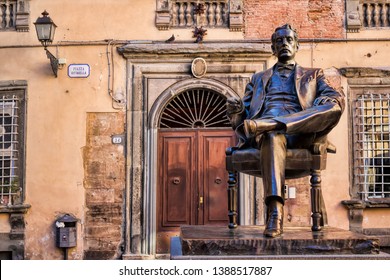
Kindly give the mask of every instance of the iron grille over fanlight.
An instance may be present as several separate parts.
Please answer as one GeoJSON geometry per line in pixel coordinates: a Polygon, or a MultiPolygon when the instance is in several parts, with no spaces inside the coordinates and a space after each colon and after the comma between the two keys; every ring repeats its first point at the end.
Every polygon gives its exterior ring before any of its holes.
{"type": "Polygon", "coordinates": [[[161,115],[159,126],[161,128],[208,128],[231,127],[230,123],[226,115],[226,98],[222,95],[216,92],[206,89],[191,89],[181,93],[172,98],[165,107],[161,115]]]}

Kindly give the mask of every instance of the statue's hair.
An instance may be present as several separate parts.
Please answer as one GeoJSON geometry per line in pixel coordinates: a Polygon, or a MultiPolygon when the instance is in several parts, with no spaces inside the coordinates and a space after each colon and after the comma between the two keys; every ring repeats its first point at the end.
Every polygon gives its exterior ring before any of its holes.
{"type": "Polygon", "coordinates": [[[295,39],[297,43],[298,41],[298,34],[296,30],[297,29],[295,29],[289,24],[285,24],[281,26],[276,28],[273,34],[272,33],[271,41],[273,45],[274,43],[274,42],[276,38],[275,39],[276,35],[276,32],[283,29],[287,29],[293,31],[294,35],[294,39],[295,39]]]}

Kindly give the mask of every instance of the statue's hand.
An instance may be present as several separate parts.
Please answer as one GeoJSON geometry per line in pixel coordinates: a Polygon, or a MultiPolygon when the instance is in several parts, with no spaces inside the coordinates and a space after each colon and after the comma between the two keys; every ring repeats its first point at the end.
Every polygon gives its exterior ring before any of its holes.
{"type": "Polygon", "coordinates": [[[237,114],[242,112],[243,110],[243,104],[241,100],[237,98],[233,97],[229,97],[231,98],[228,98],[226,103],[227,113],[229,115],[237,114]]]}
{"type": "Polygon", "coordinates": [[[316,98],[313,103],[314,106],[318,106],[322,105],[335,103],[338,104],[337,100],[336,99],[325,96],[321,96],[321,97],[316,98]]]}

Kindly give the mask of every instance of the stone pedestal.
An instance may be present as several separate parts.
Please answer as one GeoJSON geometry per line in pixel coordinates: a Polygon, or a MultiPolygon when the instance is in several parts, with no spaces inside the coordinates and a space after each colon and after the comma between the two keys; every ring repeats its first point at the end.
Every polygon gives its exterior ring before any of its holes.
{"type": "Polygon", "coordinates": [[[320,232],[312,232],[309,227],[291,228],[284,228],[284,232],[282,236],[278,238],[267,238],[263,236],[264,226],[240,226],[235,229],[230,229],[225,226],[219,227],[211,226],[181,226],[181,237],[171,238],[171,259],[181,259],[185,258],[194,259],[199,258],[203,259],[212,258],[224,259],[229,258],[276,258],[281,259],[287,256],[290,258],[303,258],[308,259],[321,256],[329,258],[365,258],[368,256],[378,258],[389,257],[390,255],[380,253],[378,239],[336,228],[326,227],[320,232]]]}

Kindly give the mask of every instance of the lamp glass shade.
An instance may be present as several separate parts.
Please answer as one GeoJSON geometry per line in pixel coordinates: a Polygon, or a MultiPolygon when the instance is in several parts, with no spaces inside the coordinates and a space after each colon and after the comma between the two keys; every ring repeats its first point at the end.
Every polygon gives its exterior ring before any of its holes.
{"type": "Polygon", "coordinates": [[[42,13],[43,17],[38,18],[34,24],[36,29],[38,40],[45,46],[53,42],[54,38],[55,30],[57,26],[55,24],[48,15],[49,14],[45,11],[42,13]]]}

